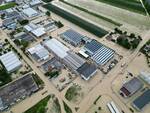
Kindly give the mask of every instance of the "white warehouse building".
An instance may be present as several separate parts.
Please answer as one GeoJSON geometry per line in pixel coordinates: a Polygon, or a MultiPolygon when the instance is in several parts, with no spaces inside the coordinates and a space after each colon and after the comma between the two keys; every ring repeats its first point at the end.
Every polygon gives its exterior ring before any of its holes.
{"type": "Polygon", "coordinates": [[[39,62],[42,61],[47,60],[49,57],[49,52],[40,44],[39,44],[35,45],[35,46],[30,48],[27,50],[34,59],[39,62]]]}
{"type": "Polygon", "coordinates": [[[54,39],[47,40],[43,42],[44,46],[51,52],[57,56],[58,58],[62,59],[68,55],[68,53],[67,53],[69,50],[69,48],[68,48],[60,42],[57,40],[53,38],[54,39]]]}
{"type": "Polygon", "coordinates": [[[22,65],[21,61],[19,59],[12,50],[11,52],[9,52],[1,56],[0,55],[0,59],[2,63],[6,69],[8,73],[14,72],[15,71],[21,67],[22,65]]]}

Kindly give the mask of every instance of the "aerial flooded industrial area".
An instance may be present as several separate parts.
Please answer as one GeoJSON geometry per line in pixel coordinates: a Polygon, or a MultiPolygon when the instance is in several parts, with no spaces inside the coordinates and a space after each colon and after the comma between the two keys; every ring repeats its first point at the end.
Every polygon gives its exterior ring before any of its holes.
{"type": "Polygon", "coordinates": [[[0,113],[150,113],[150,0],[0,0],[0,113]]]}

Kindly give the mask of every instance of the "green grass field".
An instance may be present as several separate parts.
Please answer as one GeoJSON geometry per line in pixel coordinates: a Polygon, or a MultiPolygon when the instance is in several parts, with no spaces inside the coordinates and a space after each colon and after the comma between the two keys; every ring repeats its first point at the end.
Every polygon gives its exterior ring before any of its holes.
{"type": "Polygon", "coordinates": [[[113,6],[128,10],[134,12],[139,13],[145,15],[146,15],[146,13],[140,1],[138,0],[96,0],[96,1],[105,3],[113,6]]]}
{"type": "Polygon", "coordinates": [[[45,109],[50,98],[50,95],[46,97],[39,102],[35,105],[23,113],[46,113],[46,109],[45,109]]]}
{"type": "Polygon", "coordinates": [[[0,5],[0,10],[3,10],[11,8],[17,5],[16,4],[15,2],[10,2],[12,3],[8,3],[4,5],[0,5]]]}
{"type": "Polygon", "coordinates": [[[119,27],[120,25],[121,27],[121,24],[115,21],[113,21],[113,20],[108,18],[96,13],[92,12],[87,9],[81,7],[67,2],[63,0],[59,0],[62,2],[68,5],[70,5],[70,6],[82,11],[96,17],[104,20],[119,27]]]}

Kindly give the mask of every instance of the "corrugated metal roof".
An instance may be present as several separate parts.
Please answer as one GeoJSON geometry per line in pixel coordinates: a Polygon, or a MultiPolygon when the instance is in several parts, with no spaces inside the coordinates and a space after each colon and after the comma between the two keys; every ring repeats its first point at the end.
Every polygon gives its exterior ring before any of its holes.
{"type": "Polygon", "coordinates": [[[38,57],[37,61],[38,60],[44,60],[48,58],[49,56],[49,52],[40,44],[38,44],[33,47],[28,49],[28,50],[31,55],[35,54],[37,55],[36,59],[38,57]]]}
{"type": "Polygon", "coordinates": [[[47,48],[58,56],[58,57],[63,58],[67,56],[68,55],[67,51],[69,51],[69,48],[68,48],[60,42],[57,40],[53,38],[53,39],[48,40],[43,43],[47,48]]]}
{"type": "Polygon", "coordinates": [[[68,52],[68,54],[64,59],[65,63],[71,67],[72,69],[76,70],[80,67],[85,63],[85,60],[80,57],[76,54],[72,52],[68,52]]]}
{"type": "Polygon", "coordinates": [[[29,7],[29,8],[24,9],[22,10],[24,14],[28,16],[29,17],[33,17],[38,15],[38,12],[35,10],[29,7]]]}
{"type": "Polygon", "coordinates": [[[14,70],[16,68],[20,66],[21,66],[22,63],[21,62],[18,58],[14,53],[15,52],[10,51],[12,52],[9,52],[1,56],[0,57],[1,62],[2,62],[8,72],[10,72],[14,70]]]}
{"type": "Polygon", "coordinates": [[[143,84],[138,78],[135,77],[128,82],[123,85],[123,87],[127,89],[130,93],[131,96],[133,94],[141,88],[142,88],[143,84]]]}

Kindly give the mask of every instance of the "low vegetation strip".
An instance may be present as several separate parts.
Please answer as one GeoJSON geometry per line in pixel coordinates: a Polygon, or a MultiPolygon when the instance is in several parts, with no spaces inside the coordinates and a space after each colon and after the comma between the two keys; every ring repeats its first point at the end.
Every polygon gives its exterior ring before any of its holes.
{"type": "Polygon", "coordinates": [[[145,7],[149,15],[150,15],[150,1],[148,0],[142,0],[145,7]]]}
{"type": "Polygon", "coordinates": [[[105,30],[89,22],[88,22],[85,20],[79,17],[64,10],[52,4],[45,4],[47,5],[42,6],[49,10],[55,13],[71,22],[75,24],[76,25],[77,25],[91,33],[99,37],[101,37],[105,36],[108,32],[105,30]]]}
{"type": "Polygon", "coordinates": [[[113,20],[98,14],[88,10],[84,8],[80,7],[76,5],[74,5],[63,0],[59,0],[62,2],[68,5],[70,5],[70,6],[82,11],[83,11],[91,15],[104,20],[111,23],[112,24],[113,24],[119,27],[119,26],[123,25],[119,23],[114,21],[113,20]]]}
{"type": "Polygon", "coordinates": [[[113,6],[128,10],[134,12],[139,13],[145,15],[146,15],[145,9],[143,7],[140,1],[141,0],[137,1],[139,0],[96,0],[96,1],[105,3],[113,6]]]}
{"type": "Polygon", "coordinates": [[[46,97],[39,102],[35,105],[23,113],[46,113],[46,107],[48,102],[50,98],[50,95],[46,97]]]}
{"type": "Polygon", "coordinates": [[[72,111],[70,107],[63,101],[64,109],[66,112],[67,113],[72,113],[72,111]]]}
{"type": "Polygon", "coordinates": [[[0,5],[0,10],[3,10],[11,8],[17,5],[15,2],[11,2],[9,3],[8,3],[4,5],[0,5]]]}

